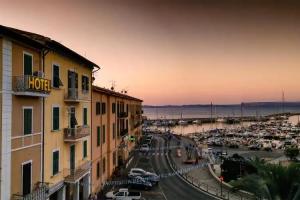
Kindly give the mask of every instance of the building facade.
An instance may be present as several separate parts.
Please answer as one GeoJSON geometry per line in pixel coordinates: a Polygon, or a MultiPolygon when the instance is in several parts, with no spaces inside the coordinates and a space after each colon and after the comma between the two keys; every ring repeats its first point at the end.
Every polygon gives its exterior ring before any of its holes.
{"type": "Polygon", "coordinates": [[[42,109],[43,111],[43,99],[48,97],[51,92],[51,81],[46,79],[42,76],[43,72],[43,64],[42,62],[45,46],[31,39],[17,33],[10,29],[0,26],[0,84],[1,92],[0,97],[1,107],[1,130],[1,152],[0,156],[1,168],[1,176],[0,199],[18,199],[26,195],[32,196],[37,195],[45,197],[46,188],[42,186],[42,146],[43,136],[42,132],[43,120],[42,109]]]}
{"type": "Polygon", "coordinates": [[[91,151],[92,157],[92,192],[94,193],[100,191],[103,187],[106,181],[111,178],[115,170],[125,164],[129,158],[129,154],[141,136],[141,119],[142,109],[141,111],[142,100],[110,90],[94,86],[93,85],[92,96],[92,147],[91,151]]]}
{"type": "Polygon", "coordinates": [[[7,27],[0,26],[0,84],[1,92],[0,96],[1,112],[0,122],[1,134],[0,138],[1,144],[0,152],[1,176],[0,199],[87,199],[91,191],[91,150],[90,140],[91,126],[91,97],[92,75],[93,69],[99,67],[70,49],[55,41],[43,36],[7,27]]]}
{"type": "Polygon", "coordinates": [[[91,84],[93,67],[84,62],[79,62],[71,57],[60,54],[55,51],[49,51],[45,59],[45,77],[52,80],[52,92],[45,102],[45,148],[44,152],[45,156],[45,166],[44,170],[45,176],[45,182],[49,184],[49,199],[68,199],[72,200],[83,199],[87,199],[90,192],[90,177],[91,161],[90,144],[91,122],[91,84]]]}

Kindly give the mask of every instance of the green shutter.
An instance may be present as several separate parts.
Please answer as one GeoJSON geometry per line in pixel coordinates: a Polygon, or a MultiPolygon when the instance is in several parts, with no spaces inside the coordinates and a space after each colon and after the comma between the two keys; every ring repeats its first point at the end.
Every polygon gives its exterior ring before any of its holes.
{"type": "Polygon", "coordinates": [[[53,175],[57,174],[59,171],[59,152],[57,151],[55,152],[53,152],[53,175]]]}
{"type": "Polygon", "coordinates": [[[115,123],[113,123],[113,139],[115,139],[115,130],[116,132],[115,127],[115,123]]]}
{"type": "Polygon", "coordinates": [[[86,158],[87,156],[87,141],[83,141],[83,158],[86,158]]]}
{"type": "Polygon", "coordinates": [[[59,107],[53,107],[53,128],[52,126],[53,130],[59,130],[59,107]]]}
{"type": "Polygon", "coordinates": [[[103,125],[103,139],[102,140],[104,144],[105,142],[105,125],[103,125]]]}
{"type": "Polygon", "coordinates": [[[101,133],[100,132],[100,126],[97,126],[97,146],[101,145],[100,144],[101,133]]]}
{"type": "Polygon", "coordinates": [[[101,177],[100,176],[100,163],[98,161],[97,166],[97,178],[101,177]]]}
{"type": "Polygon", "coordinates": [[[32,134],[32,109],[24,109],[24,126],[23,124],[24,130],[24,135],[31,134],[32,134]]]}
{"type": "Polygon", "coordinates": [[[58,88],[59,88],[60,84],[59,71],[59,66],[55,65],[53,65],[53,87],[58,88]]]}
{"type": "Polygon", "coordinates": [[[87,125],[87,108],[84,108],[83,112],[84,110],[84,116],[83,125],[87,125]]]}
{"type": "Polygon", "coordinates": [[[24,75],[32,75],[32,56],[25,54],[24,55],[24,75]]]}

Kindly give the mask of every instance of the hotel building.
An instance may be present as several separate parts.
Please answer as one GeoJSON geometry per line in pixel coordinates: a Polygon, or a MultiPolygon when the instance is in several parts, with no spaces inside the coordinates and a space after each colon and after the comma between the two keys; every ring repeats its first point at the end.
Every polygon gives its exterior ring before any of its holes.
{"type": "Polygon", "coordinates": [[[43,136],[42,132],[43,120],[42,109],[43,111],[43,98],[47,98],[51,91],[51,81],[43,78],[43,57],[46,46],[34,40],[22,35],[7,27],[0,26],[0,91],[1,89],[0,98],[1,109],[0,122],[1,137],[0,135],[1,146],[0,150],[1,176],[0,199],[18,199],[24,195],[30,194],[34,190],[39,189],[41,195],[45,194],[45,187],[42,187],[42,144],[43,136]]]}
{"type": "Polygon", "coordinates": [[[142,100],[120,93],[107,89],[95,86],[93,86],[92,95],[92,174],[92,192],[98,192],[103,188],[105,181],[111,177],[115,169],[125,164],[131,156],[129,154],[141,136],[141,131],[142,110],[141,108],[142,100]]]}
{"type": "Polygon", "coordinates": [[[100,67],[59,43],[44,36],[6,27],[0,25],[0,69],[1,73],[0,80],[0,102],[1,106],[0,125],[1,133],[0,140],[1,144],[0,153],[1,176],[0,185],[0,199],[87,199],[91,189],[91,150],[90,142],[91,124],[91,105],[92,69],[100,67]]]}

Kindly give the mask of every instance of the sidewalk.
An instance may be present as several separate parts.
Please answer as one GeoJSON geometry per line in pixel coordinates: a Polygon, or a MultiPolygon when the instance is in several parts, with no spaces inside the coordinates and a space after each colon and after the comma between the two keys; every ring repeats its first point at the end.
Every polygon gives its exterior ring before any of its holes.
{"type": "MultiPolygon", "coordinates": [[[[186,173],[181,175],[182,177],[195,186],[211,194],[220,198],[229,199],[246,199],[237,193],[232,193],[230,190],[223,186],[221,186],[221,183],[216,180],[212,175],[209,170],[207,166],[202,167],[201,164],[209,163],[206,158],[201,158],[198,163],[199,167],[191,170],[186,173]]],[[[197,167],[197,164],[188,164],[182,163],[187,159],[187,155],[185,147],[190,145],[195,145],[194,141],[184,137],[181,137],[181,140],[179,140],[181,143],[181,157],[176,156],[176,150],[172,149],[170,153],[170,161],[173,166],[174,170],[178,170],[195,166],[197,167]]],[[[175,146],[178,142],[178,138],[172,137],[169,144],[170,146],[174,145],[175,146]]]]}

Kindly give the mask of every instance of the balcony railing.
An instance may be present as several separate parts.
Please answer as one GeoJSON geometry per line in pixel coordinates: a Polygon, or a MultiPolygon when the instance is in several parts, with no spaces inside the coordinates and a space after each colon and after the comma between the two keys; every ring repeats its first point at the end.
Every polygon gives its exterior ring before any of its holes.
{"type": "Polygon", "coordinates": [[[45,97],[49,96],[49,94],[51,90],[51,81],[47,79],[45,79],[41,77],[29,75],[24,75],[20,76],[14,76],[13,79],[12,83],[13,89],[15,95],[28,96],[45,97]]]}
{"type": "Polygon", "coordinates": [[[128,129],[124,129],[120,131],[120,136],[122,137],[126,135],[127,133],[128,135],[128,129]]]}
{"type": "Polygon", "coordinates": [[[26,195],[14,194],[12,199],[15,200],[45,200],[47,198],[49,187],[45,184],[39,183],[37,187],[30,193],[26,195]]]}
{"type": "Polygon", "coordinates": [[[90,171],[91,167],[91,161],[87,160],[82,160],[77,163],[76,162],[76,167],[73,169],[64,169],[64,172],[65,182],[70,183],[74,183],[81,179],[83,177],[90,171]]]}
{"type": "Polygon", "coordinates": [[[90,101],[90,98],[89,91],[81,91],[79,92],[77,88],[68,88],[67,90],[66,88],[65,95],[65,101],[68,102],[75,102],[86,101],[90,101]]]}
{"type": "Polygon", "coordinates": [[[128,116],[128,112],[119,112],[118,115],[119,118],[127,118],[128,116]]]}
{"type": "Polygon", "coordinates": [[[73,142],[77,141],[82,138],[90,135],[90,127],[88,126],[78,126],[80,127],[72,128],[65,128],[64,131],[64,141],[67,142],[73,142]]]}

